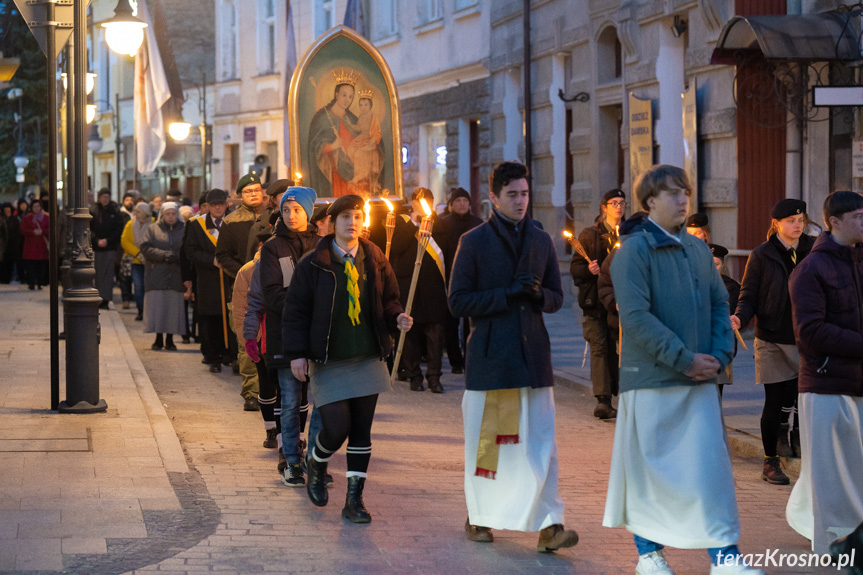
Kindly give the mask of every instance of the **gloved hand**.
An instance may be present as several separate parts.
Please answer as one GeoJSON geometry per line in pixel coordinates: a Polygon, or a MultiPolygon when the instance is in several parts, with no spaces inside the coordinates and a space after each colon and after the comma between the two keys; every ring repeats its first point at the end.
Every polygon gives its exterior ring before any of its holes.
{"type": "Polygon", "coordinates": [[[244,345],[247,356],[255,363],[257,363],[261,361],[256,340],[246,339],[244,345]]]}
{"type": "Polygon", "coordinates": [[[512,284],[504,292],[508,303],[510,304],[519,299],[529,295],[531,288],[532,275],[527,273],[517,274],[512,284]]]}
{"type": "Polygon", "coordinates": [[[529,279],[524,286],[526,286],[525,297],[534,303],[541,304],[544,299],[544,295],[542,290],[541,281],[536,275],[530,274],[524,274],[529,275],[529,279]]]}

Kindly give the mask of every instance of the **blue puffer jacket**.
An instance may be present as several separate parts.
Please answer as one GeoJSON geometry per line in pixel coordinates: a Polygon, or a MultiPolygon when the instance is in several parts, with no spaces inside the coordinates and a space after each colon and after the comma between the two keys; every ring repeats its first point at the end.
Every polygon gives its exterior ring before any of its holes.
{"type": "Polygon", "coordinates": [[[717,357],[723,368],[731,361],[733,352],[733,334],[729,319],[728,293],[714,265],[710,250],[702,240],[690,235],[682,228],[677,242],[651,220],[646,220],[641,228],[622,238],[622,244],[611,265],[611,274],[620,315],[622,350],[620,376],[620,392],[701,383],[715,383],[715,379],[704,382],[696,382],[683,374],[693,364],[695,352],[717,357]]]}

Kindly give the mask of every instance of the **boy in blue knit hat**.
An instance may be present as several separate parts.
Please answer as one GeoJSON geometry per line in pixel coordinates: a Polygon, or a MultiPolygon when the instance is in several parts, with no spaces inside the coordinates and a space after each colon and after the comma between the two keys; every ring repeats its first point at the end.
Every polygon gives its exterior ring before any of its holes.
{"type": "MultiPolygon", "coordinates": [[[[281,398],[281,447],[286,463],[281,465],[279,470],[284,484],[290,487],[301,487],[306,485],[302,465],[304,443],[301,439],[309,409],[307,397],[308,384],[293,377],[290,367],[290,361],[285,358],[282,340],[282,313],[286,291],[292,280],[294,269],[304,254],[314,249],[319,241],[316,228],[309,226],[317,196],[315,190],[306,187],[290,186],[284,192],[279,207],[281,216],[276,223],[273,237],[262,246],[260,261],[260,282],[266,306],[265,335],[261,348],[268,369],[277,371],[281,398]]],[[[310,424],[310,436],[320,430],[319,417],[316,413],[310,424]]],[[[246,340],[246,348],[256,352],[256,341],[246,340]]]]}

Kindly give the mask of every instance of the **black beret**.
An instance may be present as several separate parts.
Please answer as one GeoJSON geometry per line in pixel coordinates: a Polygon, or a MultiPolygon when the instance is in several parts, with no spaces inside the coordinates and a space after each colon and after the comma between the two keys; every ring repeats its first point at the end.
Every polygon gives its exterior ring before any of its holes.
{"type": "Polygon", "coordinates": [[[266,191],[266,195],[273,197],[285,192],[287,188],[294,185],[293,181],[289,179],[280,179],[272,182],[267,186],[266,191]]]}
{"type": "Polygon", "coordinates": [[[604,205],[609,201],[614,198],[621,198],[625,199],[626,198],[625,194],[622,190],[618,189],[613,189],[606,192],[602,197],[602,204],[604,205]]]}
{"type": "Polygon", "coordinates": [[[706,214],[700,213],[695,213],[688,217],[686,221],[686,227],[693,228],[702,228],[708,225],[708,218],[706,214]]]}
{"type": "Polygon", "coordinates": [[[218,203],[226,203],[228,199],[228,194],[226,191],[219,189],[213,189],[208,192],[206,197],[207,203],[211,204],[218,203]]]}
{"type": "Polygon", "coordinates": [[[805,202],[798,199],[786,198],[777,203],[772,212],[771,216],[773,219],[780,220],[792,216],[806,213],[807,206],[805,202]]]}
{"type": "Polygon", "coordinates": [[[728,249],[723,246],[716,244],[709,244],[713,256],[718,258],[723,259],[728,255],[728,249]]]}
{"type": "Polygon", "coordinates": [[[329,204],[325,204],[316,208],[310,222],[312,224],[316,224],[327,217],[328,213],[329,204]]]}
{"type": "Polygon", "coordinates": [[[451,192],[449,199],[449,203],[451,203],[455,200],[459,198],[465,198],[471,200],[470,193],[464,189],[460,187],[454,188],[451,192]]]}
{"type": "Polygon", "coordinates": [[[364,208],[365,200],[360,196],[351,194],[339,197],[333,204],[328,207],[327,214],[329,215],[334,219],[342,212],[348,210],[363,210],[364,208]]]}
{"type": "Polygon", "coordinates": [[[240,178],[237,184],[235,191],[237,195],[241,195],[242,189],[250,185],[257,184],[261,184],[260,176],[254,173],[249,173],[240,178]]]}

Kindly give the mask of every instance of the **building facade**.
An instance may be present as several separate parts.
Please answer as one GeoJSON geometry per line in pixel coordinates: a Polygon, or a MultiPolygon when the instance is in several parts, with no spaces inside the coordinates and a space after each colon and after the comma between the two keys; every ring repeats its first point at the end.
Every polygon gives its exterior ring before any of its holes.
{"type": "Polygon", "coordinates": [[[192,125],[190,136],[179,143],[166,134],[167,143],[165,152],[155,171],[141,174],[137,167],[133,94],[134,88],[135,61],[133,57],[115,54],[106,44],[101,23],[113,17],[116,0],[91,0],[88,13],[88,69],[96,74],[93,90],[87,101],[97,110],[90,130],[90,141],[100,139],[100,144],[90,144],[87,162],[92,191],[108,187],[115,199],[120,199],[125,191],[135,189],[148,198],[177,188],[193,202],[204,188],[204,165],[210,161],[211,153],[208,147],[206,160],[202,153],[200,127],[205,109],[211,136],[212,127],[209,123],[214,111],[213,83],[215,78],[214,41],[213,31],[215,22],[210,8],[210,0],[148,0],[147,4],[156,34],[161,56],[170,80],[172,97],[163,109],[165,130],[172,121],[184,121],[192,125]]]}
{"type": "MultiPolygon", "coordinates": [[[[490,0],[369,0],[363,3],[365,35],[380,51],[394,76],[400,96],[405,189],[408,193],[416,186],[430,187],[442,203],[452,187],[461,186],[476,194],[477,208],[481,208],[481,182],[488,174],[489,122],[488,72],[490,0]]],[[[235,0],[215,0],[217,57],[216,108],[214,126],[214,153],[220,163],[214,169],[213,186],[228,189],[258,161],[270,168],[270,179],[291,177],[285,161],[284,125],[286,92],[290,79],[285,75],[287,3],[270,0],[254,0],[254,10],[240,9],[248,3],[235,0]]],[[[324,32],[344,22],[347,0],[314,0],[290,3],[298,57],[324,32]]]]}

